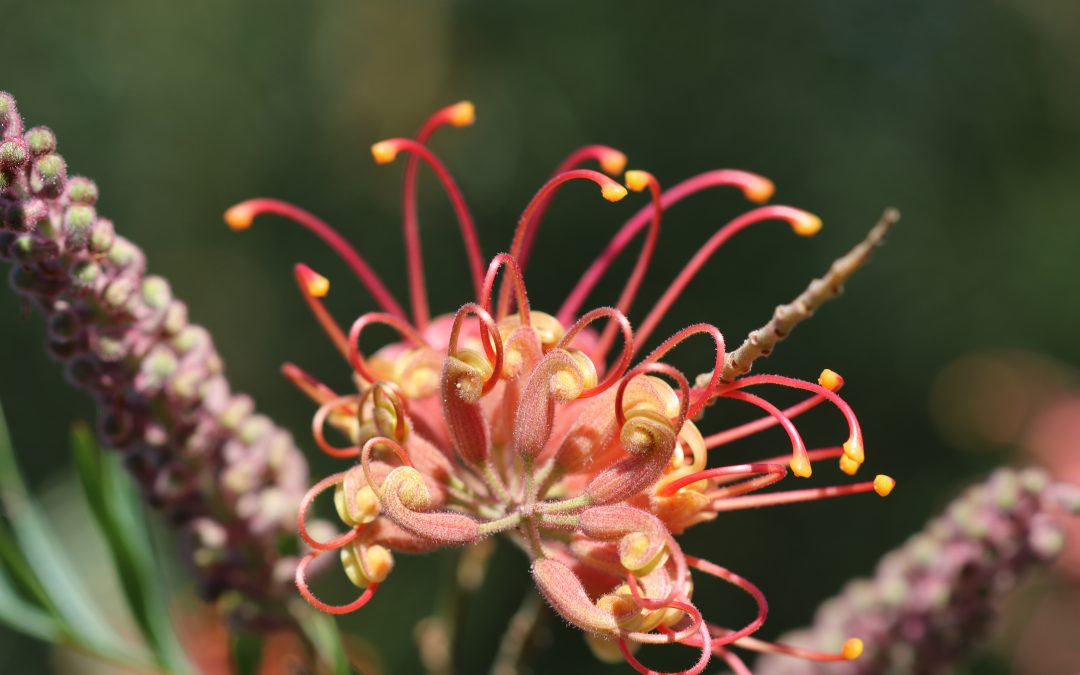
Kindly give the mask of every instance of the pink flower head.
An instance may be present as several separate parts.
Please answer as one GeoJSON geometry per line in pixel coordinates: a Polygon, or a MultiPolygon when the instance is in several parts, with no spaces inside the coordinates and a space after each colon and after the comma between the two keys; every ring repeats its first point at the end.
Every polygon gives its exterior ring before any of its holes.
{"type": "MultiPolygon", "coordinates": [[[[439,127],[472,124],[474,107],[465,101],[436,112],[413,139],[395,138],[371,146],[375,161],[387,164],[406,154],[403,209],[411,310],[407,315],[364,259],[324,222],[295,206],[264,198],[231,207],[225,218],[234,229],[247,229],[257,215],[272,213],[297,221],[329,244],[357,274],[381,309],[358,317],[345,332],[322,305],[330,283],[304,264],[294,268],[303,298],[352,369],[358,391],[341,395],[290,363],[283,373],[320,406],[312,422],[315,441],[328,455],[352,461],[354,465],[315,484],[301,505],[299,533],[311,548],[295,573],[300,592],[315,608],[332,613],[351,612],[367,604],[391,572],[395,553],[420,553],[504,533],[529,556],[535,585],[559,615],[588,634],[593,645],[615,647],[638,672],[652,673],[632,655],[637,644],[684,644],[701,654],[683,673],[700,674],[714,654],[745,672],[732,646],[768,652],[789,649],[751,638],[767,617],[766,598],[752,583],[719,565],[684,553],[674,536],[725,511],[872,491],[888,495],[894,482],[885,475],[864,483],[752,495],[792,474],[809,477],[814,461],[838,458],[841,470],[853,475],[865,459],[858,419],[837,393],[843,379],[827,369],[816,383],[772,375],[741,376],[800,320],[833,294],[878,241],[863,244],[789,306],[780,308],[768,326],[730,354],[719,328],[702,322],[678,331],[641,359],[638,352],[690,281],[721,245],[744,228],[766,221],[785,221],[800,235],[813,235],[822,226],[817,216],[789,206],[759,206],[721,227],[700,249],[634,331],[627,315],[654,251],[664,210],[689,195],[714,187],[733,187],[758,204],[772,197],[770,180],[734,169],[706,172],[665,191],[647,171],[626,171],[625,187],[613,178],[625,170],[626,156],[606,146],[587,146],[571,154],[525,208],[508,251],[485,262],[469,210],[449,171],[425,144],[439,127]],[[550,201],[564,184],[592,181],[607,201],[620,202],[630,190],[649,193],[652,200],[622,227],[554,315],[531,308],[523,276],[534,236],[550,201]],[[416,205],[416,177],[420,162],[434,170],[452,204],[463,238],[475,296],[452,314],[430,317],[424,283],[416,205]],[[707,621],[692,600],[694,572],[730,583],[750,594],[760,607],[753,622],[733,630],[707,621]],[[746,464],[710,467],[710,450],[779,424],[791,441],[791,454],[746,464]],[[312,595],[305,576],[312,560],[338,550],[346,575],[364,593],[341,607],[329,605],[312,595]],[[850,434],[842,446],[808,450],[792,419],[826,401],[845,416],[850,434]],[[646,241],[617,304],[582,312],[582,304],[615,259],[643,229],[646,241]],[[696,424],[706,406],[724,398],[760,408],[762,419],[703,437],[696,424]],[[306,512],[316,497],[332,487],[338,515],[349,530],[325,542],[314,538],[306,526],[306,512]],[[708,373],[692,380],[664,360],[687,339],[709,339],[716,351],[708,373]],[[362,332],[376,323],[391,328],[402,338],[369,355],[358,349],[362,332]],[[805,391],[804,401],[782,411],[756,392],[768,384],[805,391]],[[348,438],[347,446],[332,445],[324,433],[328,424],[348,438]],[[609,175],[582,167],[594,161],[609,175]]],[[[813,660],[840,660],[857,657],[862,645],[853,639],[840,654],[797,652],[813,660]]]]}

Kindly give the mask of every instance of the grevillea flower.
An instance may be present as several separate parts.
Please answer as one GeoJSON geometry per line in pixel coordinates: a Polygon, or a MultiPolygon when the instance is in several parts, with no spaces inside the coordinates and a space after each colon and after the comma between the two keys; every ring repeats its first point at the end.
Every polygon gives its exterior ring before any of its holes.
{"type": "MultiPolygon", "coordinates": [[[[317,608],[337,615],[365,606],[392,571],[395,553],[418,553],[469,544],[503,532],[529,556],[536,587],[560,616],[587,633],[598,652],[621,654],[639,673],[653,672],[634,657],[635,645],[679,643],[697,648],[701,656],[684,673],[700,674],[714,654],[745,670],[730,648],[787,651],[751,637],[767,618],[766,598],[749,580],[712,562],[684,553],[674,536],[725,511],[866,492],[888,495],[894,480],[883,475],[862,483],[751,495],[792,473],[808,478],[814,462],[835,458],[844,472],[853,475],[864,461],[862,434],[854,412],[838,394],[842,377],[826,369],[817,382],[772,375],[741,376],[798,322],[835,294],[897,219],[891,211],[860,245],[732,353],[717,326],[701,322],[678,331],[641,358],[639,352],[690,281],[721,245],[743,229],[768,221],[786,222],[799,235],[814,235],[822,225],[816,216],[789,206],[758,206],[723,226],[704,244],[634,331],[627,315],[655,249],[665,209],[705,189],[731,187],[758,204],[770,199],[774,187],[766,178],[736,170],[710,171],[662,192],[656,178],[644,171],[626,171],[625,187],[614,179],[626,166],[622,152],[594,144],[570,154],[526,207],[508,249],[485,262],[468,208],[451,175],[426,144],[437,128],[472,124],[474,108],[465,101],[436,112],[413,139],[395,138],[371,146],[376,163],[386,164],[406,155],[403,202],[411,312],[407,314],[364,260],[339,234],[309,212],[273,199],[254,199],[229,208],[225,221],[235,229],[247,229],[258,215],[275,214],[298,222],[328,243],[354,270],[381,309],[358,317],[347,331],[337,324],[322,303],[330,282],[302,263],[294,269],[302,296],[352,370],[358,391],[339,394],[293,364],[284,365],[284,374],[320,406],[313,419],[314,439],[323,452],[354,464],[316,483],[300,505],[299,532],[311,549],[297,568],[296,581],[302,595],[317,608]],[[523,279],[530,249],[544,212],[559,188],[571,182],[593,182],[607,201],[618,202],[632,189],[652,198],[617,234],[554,315],[532,308],[523,279]],[[430,317],[425,291],[416,203],[416,175],[421,163],[435,172],[451,202],[462,234],[475,296],[452,314],[430,317]],[[737,586],[758,602],[757,617],[734,630],[707,621],[692,600],[694,572],[737,586]],[[710,467],[710,450],[778,424],[787,432],[792,453],[752,463],[710,467]],[[349,579],[364,592],[354,601],[334,607],[313,596],[306,574],[312,560],[336,550],[349,579]],[[842,446],[808,450],[792,419],[824,402],[843,414],[850,431],[842,446]],[[583,311],[584,302],[614,260],[644,230],[644,245],[616,305],[583,311]],[[765,414],[761,419],[706,436],[696,426],[707,405],[723,400],[753,406],[765,414]],[[716,352],[709,372],[693,381],[664,360],[689,339],[710,340],[716,352]],[[306,513],[317,496],[332,489],[338,514],[348,530],[326,541],[309,533],[306,513]],[[376,324],[393,329],[402,339],[364,355],[358,345],[364,331],[376,324]],[[783,410],[756,392],[770,387],[797,389],[807,398],[783,410]],[[329,425],[343,434],[348,443],[336,446],[325,435],[329,425]],[[595,161],[607,174],[581,167],[595,161]]],[[[856,657],[862,647],[854,640],[837,653],[799,653],[825,662],[856,657]]]]}
{"type": "Polygon", "coordinates": [[[279,621],[297,559],[282,552],[297,548],[293,526],[298,503],[308,483],[306,462],[288,433],[254,411],[252,398],[231,391],[208,331],[188,321],[186,304],[174,297],[166,280],[147,273],[145,255],[135,244],[116,234],[112,222],[96,213],[97,188],[88,178],[67,176],[66,163],[56,151],[56,137],[46,126],[25,130],[11,95],[0,92],[0,260],[12,261],[12,288],[47,317],[49,353],[64,364],[69,381],[93,394],[100,413],[99,428],[103,441],[120,452],[150,502],[186,534],[202,597],[217,600],[235,618],[253,624],[279,621]]]}
{"type": "Polygon", "coordinates": [[[792,642],[814,648],[827,648],[855,635],[867,642],[866,653],[857,661],[831,669],[769,656],[758,662],[759,673],[773,675],[806,675],[834,673],[849,675],[894,672],[929,674],[954,672],[988,634],[1004,597],[1026,573],[1059,555],[1065,543],[1063,516],[1080,513],[1080,487],[1051,481],[1045,472],[1032,468],[1022,470],[1000,469],[984,482],[971,487],[920,533],[881,559],[873,578],[851,580],[839,595],[821,604],[812,627],[788,636],[792,642]]]}

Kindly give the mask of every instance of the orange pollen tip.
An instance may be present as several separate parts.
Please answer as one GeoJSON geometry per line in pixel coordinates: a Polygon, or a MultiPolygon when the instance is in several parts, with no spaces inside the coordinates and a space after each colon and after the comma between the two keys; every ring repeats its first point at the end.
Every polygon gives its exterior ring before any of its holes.
{"type": "Polygon", "coordinates": [[[647,172],[639,170],[628,170],[625,174],[625,181],[626,187],[635,192],[640,192],[644,190],[649,186],[651,175],[647,172]]]}
{"type": "Polygon", "coordinates": [[[845,455],[842,455],[839,460],[839,468],[846,474],[853,477],[858,471],[861,466],[861,463],[856,461],[845,455]]]}
{"type": "Polygon", "coordinates": [[[800,236],[812,236],[818,233],[822,227],[822,223],[821,219],[814,215],[807,212],[802,212],[799,217],[791,221],[791,225],[795,233],[800,236]]]}
{"type": "Polygon", "coordinates": [[[824,369],[819,376],[818,383],[823,387],[834,392],[840,389],[844,383],[843,377],[834,371],[828,369],[824,369]]]}
{"type": "Polygon", "coordinates": [[[224,215],[224,219],[227,225],[234,231],[241,231],[247,229],[252,225],[255,215],[254,210],[247,202],[243,202],[232,207],[227,210],[224,215]]]}
{"type": "Polygon", "coordinates": [[[845,659],[852,660],[859,658],[864,650],[864,645],[861,639],[857,638],[851,638],[846,640],[842,648],[842,653],[845,659]]]}
{"type": "Polygon", "coordinates": [[[746,198],[751,201],[757,203],[765,203],[772,197],[775,192],[775,186],[773,182],[765,178],[759,178],[761,179],[745,186],[743,191],[746,198]]]}
{"type": "Polygon", "coordinates": [[[811,464],[804,456],[795,456],[790,460],[789,465],[793,473],[800,478],[809,478],[812,474],[812,469],[811,464]]]}
{"type": "Polygon", "coordinates": [[[619,151],[613,149],[604,153],[599,159],[599,163],[602,170],[609,175],[616,176],[620,174],[624,171],[628,161],[626,155],[619,151]]]}
{"type": "Polygon", "coordinates": [[[861,464],[865,459],[865,454],[863,444],[854,438],[851,438],[842,445],[843,449],[844,455],[848,457],[855,462],[861,464]]]}
{"type": "Polygon", "coordinates": [[[325,297],[328,293],[330,286],[329,280],[316,272],[309,267],[303,264],[297,264],[297,270],[303,284],[305,292],[312,297],[319,298],[325,297]]]}
{"type": "Polygon", "coordinates": [[[381,141],[371,146],[371,152],[376,163],[381,164],[387,164],[393,162],[396,158],[398,151],[397,145],[390,141],[381,141]]]}
{"type": "Polygon", "coordinates": [[[892,478],[884,474],[880,474],[875,477],[873,484],[874,490],[879,496],[883,497],[887,496],[892,492],[897,482],[892,478]]]}
{"type": "Polygon", "coordinates": [[[617,202],[624,198],[628,193],[625,187],[617,183],[613,182],[612,183],[605,185],[601,188],[602,196],[607,200],[611,202],[617,202]]]}
{"type": "Polygon", "coordinates": [[[475,105],[470,101],[462,101],[450,107],[449,116],[449,120],[452,125],[456,127],[462,127],[471,126],[475,121],[475,105]]]}

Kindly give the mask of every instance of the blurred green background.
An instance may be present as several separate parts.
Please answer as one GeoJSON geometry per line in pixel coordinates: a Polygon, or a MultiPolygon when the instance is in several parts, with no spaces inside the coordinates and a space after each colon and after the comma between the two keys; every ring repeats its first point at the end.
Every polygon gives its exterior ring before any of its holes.
{"type": "MultiPolygon", "coordinates": [[[[398,202],[402,166],[376,167],[367,147],[382,137],[411,134],[431,110],[466,97],[478,105],[475,128],[440,132],[432,146],[453,169],[475,211],[486,255],[506,248],[520,210],[564,153],[590,141],[612,144],[668,185],[709,168],[734,167],[762,173],[778,183],[776,199],[820,214],[826,229],[809,241],[774,223],[737,237],[694,282],[657,335],[698,320],[714,321],[734,344],[863,235],[885,206],[899,206],[905,219],[841,300],[830,305],[757,369],[813,379],[824,366],[842,373],[868,439],[869,472],[888,471],[900,484],[888,501],[869,497],[725,516],[686,535],[683,545],[749,577],[764,589],[773,607],[764,637],[807,622],[816,604],[909,535],[964,482],[1009,458],[947,444],[933,425],[928,400],[934,377],[950,360],[977,347],[1008,346],[1041,352],[1079,365],[1080,214],[1080,5],[1043,0],[589,3],[134,0],[63,2],[2,0],[0,88],[14,93],[27,123],[51,125],[72,173],[92,176],[102,189],[99,210],[147,252],[152,270],[165,276],[215,338],[236,389],[248,392],[311,451],[306,430],[313,408],[277,374],[280,362],[291,360],[341,387],[348,374],[295,293],[290,264],[304,260],[334,280],[331,306],[343,321],[373,306],[342,264],[299,228],[268,219],[242,235],[228,231],[220,216],[230,204],[256,195],[293,201],[333,222],[359,247],[403,301],[406,297],[398,202]]],[[[44,490],[68,472],[67,425],[94,414],[85,396],[70,389],[43,350],[43,324],[6,291],[0,297],[0,393],[25,470],[44,490]]],[[[588,186],[563,191],[548,214],[527,278],[534,307],[553,311],[618,225],[645,201],[639,195],[610,206],[588,186]]],[[[403,559],[375,603],[343,623],[379,645],[389,673],[418,672],[411,626],[431,610],[444,560],[403,559]]],[[[701,243],[746,204],[723,190],[692,199],[669,212],[658,254],[633,318],[638,320],[701,243]]],[[[468,281],[453,216],[433,180],[424,176],[421,214],[432,309],[449,312],[468,299],[468,281]]],[[[466,626],[466,672],[483,672],[502,627],[529,585],[525,559],[504,546],[466,626]]],[[[555,645],[538,656],[537,672],[599,673],[579,636],[550,620],[555,645]]],[[[734,624],[750,617],[753,605],[738,593],[703,581],[695,594],[711,617],[734,624]]],[[[0,634],[0,671],[49,672],[43,648],[6,632],[0,634]]],[[[844,438],[840,418],[825,412],[807,419],[807,441],[821,446],[844,438]]],[[[729,451],[733,461],[783,450],[783,435],[778,431],[729,451]]],[[[744,418],[735,404],[713,408],[702,427],[707,432],[744,418]]],[[[597,303],[615,300],[631,254],[592,298],[597,303]]],[[[704,346],[674,359],[693,373],[707,368],[704,346]]],[[[654,653],[649,658],[674,667],[691,653],[654,653]]],[[[316,477],[333,467],[311,454],[316,477]]]]}

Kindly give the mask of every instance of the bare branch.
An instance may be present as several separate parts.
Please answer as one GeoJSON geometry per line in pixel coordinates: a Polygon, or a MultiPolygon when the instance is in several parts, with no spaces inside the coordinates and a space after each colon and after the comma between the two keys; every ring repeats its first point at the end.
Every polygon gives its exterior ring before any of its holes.
{"type": "MultiPolygon", "coordinates": [[[[842,293],[844,285],[851,276],[868,261],[874,249],[880,245],[892,227],[901,218],[897,209],[889,208],[883,214],[877,223],[868,233],[865,238],[845,255],[833,262],[825,275],[812,281],[804,291],[791,303],[778,306],[769,322],[757,330],[752,331],[740,347],[726,356],[721,382],[727,383],[749,372],[754,361],[771,353],[776,344],[785,339],[798,324],[807,319],[824,304],[842,293]]],[[[713,373],[709,372],[698,376],[696,383],[700,388],[706,386],[713,373]]]]}

